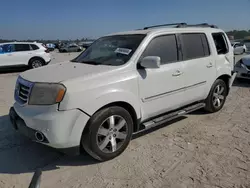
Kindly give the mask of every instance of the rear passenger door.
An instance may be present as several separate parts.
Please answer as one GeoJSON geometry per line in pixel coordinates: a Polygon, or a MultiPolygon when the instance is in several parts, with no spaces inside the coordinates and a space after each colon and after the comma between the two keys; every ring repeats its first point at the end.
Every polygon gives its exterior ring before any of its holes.
{"type": "Polygon", "coordinates": [[[160,68],[155,69],[143,68],[138,68],[139,78],[139,93],[141,101],[142,111],[143,120],[163,113],[180,107],[185,97],[184,92],[184,80],[182,72],[183,72],[183,64],[179,58],[179,51],[177,45],[176,35],[172,34],[170,35],[164,35],[158,36],[152,39],[147,46],[140,59],[149,56],[157,56],[161,58],[161,63],[160,68]]]}
{"type": "Polygon", "coordinates": [[[24,65],[28,65],[28,63],[32,56],[32,53],[31,48],[29,44],[17,44],[13,45],[15,46],[15,51],[14,55],[15,57],[15,61],[19,64],[24,65]]]}
{"type": "Polygon", "coordinates": [[[180,35],[180,39],[182,48],[183,56],[183,64],[184,68],[183,77],[185,81],[185,105],[201,100],[205,99],[208,91],[209,91],[212,85],[215,80],[216,74],[215,59],[211,56],[210,47],[207,39],[207,35],[204,33],[184,33],[180,35]]]}

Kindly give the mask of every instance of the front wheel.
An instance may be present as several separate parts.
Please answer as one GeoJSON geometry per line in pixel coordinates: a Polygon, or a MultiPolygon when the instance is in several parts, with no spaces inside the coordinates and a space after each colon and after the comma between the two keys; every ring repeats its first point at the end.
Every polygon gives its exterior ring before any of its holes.
{"type": "Polygon", "coordinates": [[[133,122],[131,117],[128,111],[121,107],[114,106],[112,107],[104,108],[92,116],[88,124],[88,129],[86,133],[82,135],[82,145],[84,148],[91,156],[100,161],[104,161],[112,159],[116,157],[122,153],[127,147],[130,141],[132,136],[133,126],[133,122]]]}
{"type": "Polygon", "coordinates": [[[212,113],[221,110],[224,105],[227,96],[228,90],[226,84],[223,80],[219,79],[215,81],[205,102],[206,103],[205,110],[212,113]]]}

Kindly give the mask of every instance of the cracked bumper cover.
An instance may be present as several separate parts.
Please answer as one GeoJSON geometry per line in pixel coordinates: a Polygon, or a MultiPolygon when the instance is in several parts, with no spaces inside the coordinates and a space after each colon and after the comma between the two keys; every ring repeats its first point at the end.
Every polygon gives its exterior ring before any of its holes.
{"type": "MultiPolygon", "coordinates": [[[[90,117],[77,109],[70,110],[64,111],[57,111],[58,105],[46,106],[20,106],[19,104],[15,103],[13,107],[14,112],[18,116],[15,118],[23,121],[28,130],[33,130],[28,132],[31,134],[37,131],[41,132],[46,138],[48,142],[41,142],[41,143],[60,150],[63,151],[70,151],[75,149],[73,148],[79,148],[81,139],[82,133],[90,117]]],[[[23,134],[33,140],[35,139],[32,135],[23,134]]],[[[12,118],[12,123],[17,130],[16,124],[13,120],[12,118]]],[[[10,109],[10,118],[13,117],[13,113],[10,109]]],[[[24,131],[19,131],[22,133],[24,131]]]]}

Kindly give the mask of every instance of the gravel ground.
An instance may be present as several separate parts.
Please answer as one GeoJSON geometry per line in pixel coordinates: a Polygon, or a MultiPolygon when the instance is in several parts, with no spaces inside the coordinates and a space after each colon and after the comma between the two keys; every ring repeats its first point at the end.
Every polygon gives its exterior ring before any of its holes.
{"type": "MultiPolygon", "coordinates": [[[[9,108],[13,103],[13,91],[18,72],[5,72],[0,75],[0,182],[0,188],[25,188],[27,187],[35,169],[42,168],[43,172],[41,188],[69,188],[91,187],[95,188],[102,187],[163,187],[186,188],[192,187],[203,188],[245,188],[250,187],[250,152],[249,148],[250,144],[250,119],[248,118],[250,114],[250,103],[249,99],[250,93],[250,82],[235,82],[224,108],[220,112],[213,114],[206,114],[202,111],[198,111],[170,123],[162,125],[159,129],[150,131],[146,134],[138,135],[133,139],[125,152],[120,156],[114,160],[102,163],[97,162],[87,155],[72,157],[66,156],[59,153],[52,149],[30,141],[17,133],[12,129],[7,115],[9,108]]],[[[72,58],[77,55],[76,53],[68,54],[59,54],[52,52],[53,59],[51,63],[55,63],[72,58]]]]}

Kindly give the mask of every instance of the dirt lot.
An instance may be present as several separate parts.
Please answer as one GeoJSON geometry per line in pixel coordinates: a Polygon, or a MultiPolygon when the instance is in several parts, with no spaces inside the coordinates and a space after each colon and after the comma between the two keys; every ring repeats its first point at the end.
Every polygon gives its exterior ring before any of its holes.
{"type": "MultiPolygon", "coordinates": [[[[70,188],[91,187],[95,188],[102,187],[163,187],[186,188],[192,187],[203,188],[245,188],[250,187],[250,118],[249,120],[250,112],[250,83],[245,82],[241,83],[235,83],[228,98],[224,108],[221,112],[214,114],[206,114],[201,111],[196,112],[171,123],[163,125],[160,129],[152,131],[147,134],[139,135],[133,139],[127,150],[119,157],[111,161],[102,163],[97,162],[87,155],[76,157],[65,156],[52,149],[32,142],[21,136],[12,129],[7,115],[9,108],[13,103],[13,90],[18,73],[1,73],[0,79],[0,188],[26,188],[35,169],[42,168],[43,172],[42,183],[41,188],[70,188]]],[[[72,59],[77,54],[59,54],[53,53],[53,63],[68,59],[72,59]]]]}

